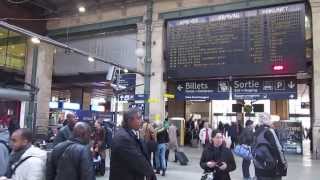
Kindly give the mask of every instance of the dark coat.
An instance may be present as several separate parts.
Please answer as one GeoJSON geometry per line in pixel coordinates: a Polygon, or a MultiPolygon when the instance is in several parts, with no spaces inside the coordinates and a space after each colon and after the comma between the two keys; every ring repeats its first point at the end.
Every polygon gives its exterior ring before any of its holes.
{"type": "Polygon", "coordinates": [[[95,180],[95,173],[93,168],[93,164],[90,150],[88,145],[81,144],[79,140],[75,139],[71,139],[59,144],[54,148],[52,152],[48,158],[47,169],[47,180],[95,180]]]}
{"type": "Polygon", "coordinates": [[[217,148],[212,145],[211,145],[207,147],[206,147],[202,154],[201,158],[200,163],[201,168],[205,170],[207,172],[211,172],[215,171],[215,179],[213,180],[231,180],[229,173],[230,172],[235,170],[236,169],[236,165],[232,152],[227,148],[223,146],[221,146],[218,148],[217,148]],[[207,162],[210,162],[208,161],[221,162],[225,162],[227,165],[227,169],[223,171],[222,171],[218,168],[214,168],[212,169],[207,166],[207,162]]]}
{"type": "Polygon", "coordinates": [[[72,132],[69,126],[68,125],[63,127],[59,130],[59,131],[53,142],[53,147],[59,144],[59,143],[63,142],[67,140],[71,137],[72,132]]]}
{"type": "Polygon", "coordinates": [[[253,145],[255,136],[252,128],[246,127],[242,132],[240,136],[240,144],[244,144],[250,146],[252,146],[253,145]]]}
{"type": "Polygon", "coordinates": [[[117,131],[113,139],[111,150],[110,172],[110,176],[109,180],[144,180],[145,177],[152,176],[154,175],[153,169],[149,161],[148,162],[147,154],[143,145],[137,138],[131,130],[121,128],[117,130],[117,131]]]}

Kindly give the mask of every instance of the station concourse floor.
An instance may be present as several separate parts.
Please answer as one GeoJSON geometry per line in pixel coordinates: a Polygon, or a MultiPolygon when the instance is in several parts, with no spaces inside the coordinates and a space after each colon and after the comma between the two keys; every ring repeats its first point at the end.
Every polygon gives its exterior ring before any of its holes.
{"type": "MultiPolygon", "coordinates": [[[[192,148],[186,147],[182,149],[188,157],[190,161],[187,166],[181,166],[178,164],[172,162],[173,158],[170,154],[167,172],[165,177],[159,176],[158,177],[159,180],[199,180],[203,172],[199,165],[199,162],[202,150],[201,148],[192,148]]],[[[320,180],[320,160],[311,160],[310,153],[306,152],[303,156],[299,155],[286,155],[288,162],[289,169],[288,170],[288,176],[283,178],[283,180],[320,180]]],[[[231,180],[242,180],[242,170],[241,166],[242,160],[236,157],[237,169],[231,173],[231,180]]],[[[97,180],[108,180],[109,170],[104,177],[98,177],[97,180]]],[[[251,167],[251,173],[253,170],[253,164],[251,167]]]]}

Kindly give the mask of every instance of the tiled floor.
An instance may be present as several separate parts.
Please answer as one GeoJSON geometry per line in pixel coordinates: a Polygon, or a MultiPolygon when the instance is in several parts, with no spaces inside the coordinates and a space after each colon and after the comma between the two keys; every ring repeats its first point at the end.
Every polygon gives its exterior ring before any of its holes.
{"type": "MultiPolygon", "coordinates": [[[[288,176],[282,179],[286,180],[320,180],[320,160],[311,160],[310,156],[307,152],[305,156],[288,155],[286,156],[289,163],[288,176]]],[[[158,179],[162,180],[177,180],[181,179],[186,180],[196,180],[200,179],[202,171],[199,165],[199,161],[201,153],[201,149],[184,148],[184,150],[190,160],[189,166],[181,166],[175,163],[170,163],[167,172],[167,176],[163,177],[159,176],[158,179]]],[[[242,180],[241,159],[236,158],[237,164],[237,169],[231,173],[232,180],[242,180]]],[[[106,180],[109,178],[107,177],[108,171],[105,177],[99,177],[98,180],[106,180]]],[[[253,167],[252,170],[253,172],[253,167]]]]}

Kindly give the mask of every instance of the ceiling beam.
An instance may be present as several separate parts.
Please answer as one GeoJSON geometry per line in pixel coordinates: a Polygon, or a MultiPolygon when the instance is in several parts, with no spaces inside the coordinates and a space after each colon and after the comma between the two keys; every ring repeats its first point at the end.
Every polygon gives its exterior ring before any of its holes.
{"type": "Polygon", "coordinates": [[[58,8],[55,4],[48,0],[32,0],[34,1],[29,1],[29,3],[33,5],[41,8],[47,11],[51,14],[53,14],[57,13],[58,8]]]}
{"type": "Polygon", "coordinates": [[[106,82],[106,73],[102,73],[100,74],[81,74],[77,75],[63,76],[53,76],[53,83],[56,84],[64,84],[81,83],[85,83],[102,82],[106,82]]]}

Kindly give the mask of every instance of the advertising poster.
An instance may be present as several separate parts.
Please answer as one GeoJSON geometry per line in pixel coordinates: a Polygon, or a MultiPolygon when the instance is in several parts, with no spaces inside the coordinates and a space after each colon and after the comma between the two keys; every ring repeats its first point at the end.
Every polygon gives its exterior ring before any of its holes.
{"type": "Polygon", "coordinates": [[[303,131],[302,124],[301,122],[293,121],[280,121],[275,123],[276,129],[277,134],[278,134],[281,145],[282,145],[285,152],[285,153],[294,154],[303,154],[303,142],[302,144],[303,138],[303,131]]]}

